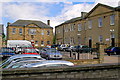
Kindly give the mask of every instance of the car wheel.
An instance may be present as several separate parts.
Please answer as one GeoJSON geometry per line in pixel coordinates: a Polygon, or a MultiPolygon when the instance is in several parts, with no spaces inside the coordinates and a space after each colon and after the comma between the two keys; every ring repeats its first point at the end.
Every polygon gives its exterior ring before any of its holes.
{"type": "Polygon", "coordinates": [[[117,52],[114,52],[114,55],[117,55],[117,52]]]}
{"type": "Polygon", "coordinates": [[[110,53],[107,53],[108,56],[110,56],[110,53]]]}

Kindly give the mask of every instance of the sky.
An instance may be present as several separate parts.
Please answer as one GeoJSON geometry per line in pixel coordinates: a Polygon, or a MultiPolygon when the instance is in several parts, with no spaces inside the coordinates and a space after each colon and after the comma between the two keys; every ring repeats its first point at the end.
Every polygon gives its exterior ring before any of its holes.
{"type": "Polygon", "coordinates": [[[13,23],[18,20],[20,19],[25,20],[34,20],[41,21],[47,24],[47,20],[50,20],[50,26],[54,28],[56,26],[62,23],[67,20],[77,17],[79,17],[81,16],[81,12],[88,12],[93,8],[99,3],[105,4],[110,6],[115,7],[119,6],[119,0],[0,0],[0,24],[3,24],[4,26],[4,31],[6,32],[7,21],[8,22],[13,23]]]}

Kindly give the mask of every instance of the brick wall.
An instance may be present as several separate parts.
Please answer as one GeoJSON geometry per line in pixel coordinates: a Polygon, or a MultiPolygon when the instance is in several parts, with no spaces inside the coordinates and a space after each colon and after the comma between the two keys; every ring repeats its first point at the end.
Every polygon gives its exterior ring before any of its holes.
{"type": "Polygon", "coordinates": [[[3,73],[2,75],[3,79],[25,79],[23,80],[32,79],[34,80],[39,79],[64,79],[68,78],[69,79],[74,79],[72,78],[76,79],[85,78],[83,79],[88,78],[114,78],[118,79],[119,77],[120,68],[120,64],[98,64],[94,65],[84,65],[67,68],[46,68],[48,69],[44,68],[34,68],[18,69],[5,69],[4,68],[3,73]]]}

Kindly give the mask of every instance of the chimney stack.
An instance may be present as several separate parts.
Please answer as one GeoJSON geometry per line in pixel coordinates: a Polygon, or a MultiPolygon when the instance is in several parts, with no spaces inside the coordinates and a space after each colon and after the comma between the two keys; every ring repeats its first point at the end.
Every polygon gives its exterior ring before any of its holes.
{"type": "Polygon", "coordinates": [[[7,25],[8,26],[12,23],[8,22],[7,25]]]}
{"type": "Polygon", "coordinates": [[[87,12],[81,12],[81,17],[84,18],[86,16],[87,12]]]}
{"type": "Polygon", "coordinates": [[[47,20],[47,25],[50,25],[50,20],[47,20]]]}

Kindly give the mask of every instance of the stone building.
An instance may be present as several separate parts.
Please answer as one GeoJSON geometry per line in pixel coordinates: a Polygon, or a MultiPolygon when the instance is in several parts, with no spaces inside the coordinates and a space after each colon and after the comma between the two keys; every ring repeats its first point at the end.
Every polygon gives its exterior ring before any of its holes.
{"type": "Polygon", "coordinates": [[[8,23],[7,30],[7,40],[27,40],[33,42],[35,46],[40,47],[44,47],[48,45],[51,45],[53,42],[53,29],[50,25],[50,20],[47,21],[48,25],[40,21],[28,20],[17,20],[17,21],[11,24],[12,23],[8,23]]]}
{"type": "Polygon", "coordinates": [[[63,23],[55,27],[56,33],[55,31],[56,37],[56,43],[59,44],[65,44],[69,43],[71,45],[75,45],[82,44],[87,45],[91,47],[95,47],[96,43],[103,43],[107,46],[120,46],[120,7],[112,7],[107,5],[101,4],[100,3],[96,5],[91,11],[87,13],[83,12],[81,13],[81,17],[74,18],[63,23]]]}
{"type": "Polygon", "coordinates": [[[3,26],[4,25],[0,24],[0,47],[4,46],[3,45],[3,42],[2,35],[4,32],[3,26]]]}

